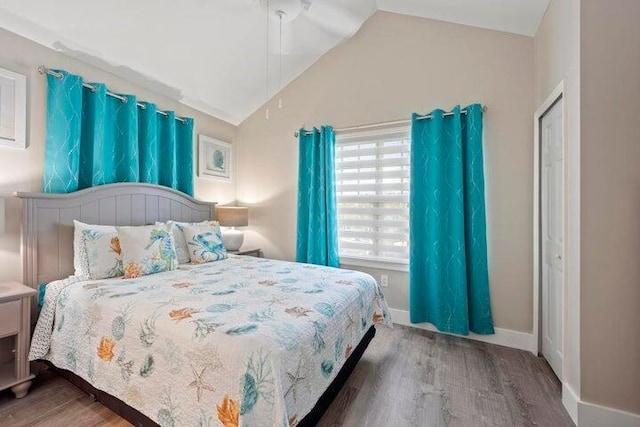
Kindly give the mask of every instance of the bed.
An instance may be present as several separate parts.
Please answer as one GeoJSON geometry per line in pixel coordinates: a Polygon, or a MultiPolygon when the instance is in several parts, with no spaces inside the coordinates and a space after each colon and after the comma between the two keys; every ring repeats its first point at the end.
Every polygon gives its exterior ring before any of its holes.
{"type": "Polygon", "coordinates": [[[82,280],[73,276],[73,219],[100,225],[143,225],[165,220],[200,221],[214,218],[214,204],[200,202],[174,190],[147,184],[111,184],[65,195],[17,194],[23,201],[23,253],[25,282],[32,287],[48,282],[43,307],[33,336],[30,359],[46,361],[65,376],[135,425],[192,426],[314,426],[355,366],[375,332],[374,324],[390,324],[388,309],[381,290],[373,278],[360,272],[234,255],[225,260],[201,265],[181,265],[177,270],[131,279],[82,280]]]}

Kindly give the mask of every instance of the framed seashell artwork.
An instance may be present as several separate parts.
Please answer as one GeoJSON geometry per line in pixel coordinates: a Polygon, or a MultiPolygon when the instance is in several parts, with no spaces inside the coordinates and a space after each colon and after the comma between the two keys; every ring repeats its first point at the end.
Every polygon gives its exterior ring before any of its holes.
{"type": "Polygon", "coordinates": [[[199,135],[199,143],[198,158],[199,160],[198,177],[210,178],[227,181],[232,181],[232,166],[233,162],[232,153],[232,144],[203,135],[199,135]]]}

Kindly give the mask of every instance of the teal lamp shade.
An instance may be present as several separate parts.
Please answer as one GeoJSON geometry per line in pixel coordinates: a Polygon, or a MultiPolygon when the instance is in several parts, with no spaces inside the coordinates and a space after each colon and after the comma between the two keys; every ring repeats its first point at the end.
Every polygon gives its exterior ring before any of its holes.
{"type": "Polygon", "coordinates": [[[232,228],[223,231],[223,243],[227,250],[232,251],[238,251],[242,245],[244,238],[242,231],[234,229],[237,227],[248,226],[248,207],[221,206],[216,208],[216,218],[221,226],[232,228]]]}

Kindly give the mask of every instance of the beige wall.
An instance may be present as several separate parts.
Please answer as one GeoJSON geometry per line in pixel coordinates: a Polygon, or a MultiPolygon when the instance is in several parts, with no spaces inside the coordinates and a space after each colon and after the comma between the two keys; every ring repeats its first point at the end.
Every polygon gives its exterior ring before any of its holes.
{"type": "MultiPolygon", "coordinates": [[[[532,154],[531,119],[533,112],[533,39],[526,37],[419,18],[381,12],[377,12],[354,37],[328,53],[283,91],[284,108],[279,111],[271,101],[271,120],[265,121],[264,109],[259,110],[240,125],[238,137],[238,200],[251,206],[251,232],[247,233],[247,243],[261,246],[268,257],[290,259],[295,258],[295,234],[298,148],[293,132],[303,125],[310,127],[327,123],[337,127],[409,118],[412,112],[427,112],[435,108],[449,108],[456,104],[480,102],[488,107],[485,129],[488,231],[492,303],[496,327],[530,332],[532,328],[532,202],[532,154]]],[[[407,274],[395,272],[390,274],[390,286],[386,291],[391,307],[407,310],[407,274]]],[[[377,280],[381,271],[374,270],[377,280]]]]}
{"type": "Polygon", "coordinates": [[[582,267],[581,312],[582,396],[583,400],[640,414],[640,250],[640,108],[640,3],[636,0],[619,0],[613,3],[600,0],[581,0],[581,89],[582,111],[581,130],[582,204],[581,237],[582,267]]]}
{"type": "MultiPolygon", "coordinates": [[[[38,65],[44,64],[52,68],[61,68],[84,76],[86,80],[105,82],[113,91],[136,94],[141,99],[157,103],[161,109],[175,109],[178,114],[195,118],[196,133],[202,133],[231,142],[235,139],[236,127],[227,123],[195,111],[167,98],[134,85],[115,76],[46,48],[40,45],[0,29],[0,68],[4,68],[26,75],[28,79],[27,119],[28,123],[27,136],[29,147],[25,150],[16,150],[0,147],[0,196],[6,201],[5,229],[4,233],[0,232],[0,280],[20,280],[22,272],[19,237],[21,216],[21,207],[18,201],[10,197],[14,191],[41,191],[44,155],[46,79],[37,73],[36,69],[38,65]]],[[[196,198],[223,202],[232,202],[235,198],[235,182],[225,183],[201,179],[196,179],[196,198]]]]}
{"type": "Polygon", "coordinates": [[[565,380],[576,394],[580,395],[580,0],[552,0],[536,33],[534,58],[535,68],[535,109],[538,109],[560,83],[564,81],[565,145],[567,165],[565,198],[567,202],[567,216],[565,224],[566,238],[565,254],[566,268],[564,368],[565,380]]]}
{"type": "Polygon", "coordinates": [[[536,107],[542,104],[552,91],[563,79],[574,78],[574,74],[579,70],[580,17],[579,13],[580,7],[580,0],[551,0],[534,38],[535,48],[535,101],[536,107]]]}

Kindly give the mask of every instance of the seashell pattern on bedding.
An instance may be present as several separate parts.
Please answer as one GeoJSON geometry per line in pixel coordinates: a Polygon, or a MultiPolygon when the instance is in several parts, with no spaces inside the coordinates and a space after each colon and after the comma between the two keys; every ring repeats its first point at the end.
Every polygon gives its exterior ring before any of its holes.
{"type": "Polygon", "coordinates": [[[90,281],[71,278],[48,284],[43,308],[33,338],[29,360],[47,359],[60,368],[70,370],[96,387],[118,398],[163,426],[293,426],[310,411],[372,324],[392,324],[386,302],[375,280],[367,274],[346,270],[249,257],[232,256],[214,263],[180,266],[177,270],[131,279],[118,278],[90,281]]]}

